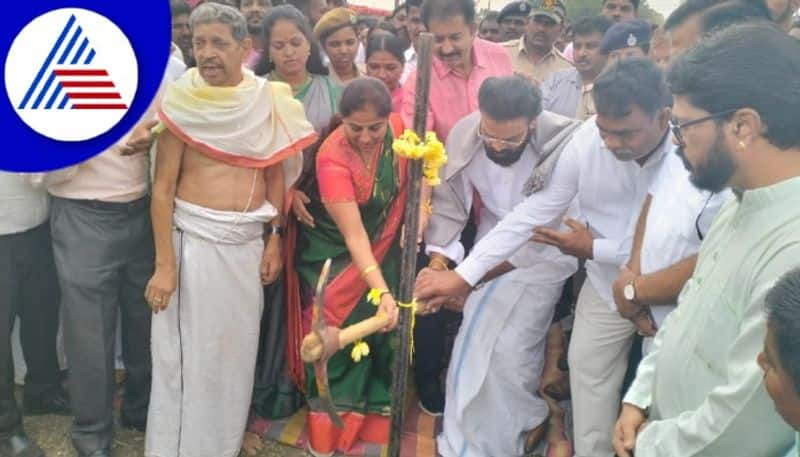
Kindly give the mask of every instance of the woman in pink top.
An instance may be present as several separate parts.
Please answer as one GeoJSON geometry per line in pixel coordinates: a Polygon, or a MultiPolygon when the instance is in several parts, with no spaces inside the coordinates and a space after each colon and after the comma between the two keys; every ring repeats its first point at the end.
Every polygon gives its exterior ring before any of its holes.
{"type": "Polygon", "coordinates": [[[402,108],[403,90],[400,81],[404,69],[405,61],[403,42],[394,34],[384,30],[373,30],[368,36],[366,51],[366,69],[367,75],[381,80],[388,88],[392,96],[392,111],[399,114],[402,108]]]}

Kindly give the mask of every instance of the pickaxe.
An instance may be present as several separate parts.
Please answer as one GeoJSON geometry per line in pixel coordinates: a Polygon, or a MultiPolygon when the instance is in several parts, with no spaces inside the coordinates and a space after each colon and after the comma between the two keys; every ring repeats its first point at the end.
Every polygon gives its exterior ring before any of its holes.
{"type": "Polygon", "coordinates": [[[316,298],[313,306],[312,329],[310,333],[304,337],[301,347],[301,357],[304,362],[313,364],[316,381],[321,407],[330,417],[333,423],[339,428],[343,428],[343,423],[337,412],[329,389],[327,371],[327,362],[334,354],[346,346],[362,339],[386,327],[391,321],[390,316],[379,312],[374,316],[343,329],[327,325],[324,313],[324,291],[330,271],[331,259],[328,259],[324,264],[317,283],[316,292],[316,298]]]}

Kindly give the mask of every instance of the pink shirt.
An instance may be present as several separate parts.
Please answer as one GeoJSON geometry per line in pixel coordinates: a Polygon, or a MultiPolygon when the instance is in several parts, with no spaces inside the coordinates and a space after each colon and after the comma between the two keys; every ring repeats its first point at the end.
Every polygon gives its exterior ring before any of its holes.
{"type": "MultiPolygon", "coordinates": [[[[453,126],[460,120],[478,109],[478,91],[484,80],[494,76],[512,76],[512,68],[510,56],[501,45],[475,38],[472,50],[472,70],[468,78],[454,72],[437,58],[433,58],[431,75],[428,114],[428,129],[434,130],[440,140],[444,142],[453,126]]],[[[414,107],[416,88],[416,70],[410,74],[404,86],[402,117],[407,126],[413,126],[414,107]]]]}
{"type": "Polygon", "coordinates": [[[403,99],[404,91],[402,86],[399,86],[391,91],[392,101],[392,112],[399,114],[401,114],[402,110],[402,103],[403,99]]]}

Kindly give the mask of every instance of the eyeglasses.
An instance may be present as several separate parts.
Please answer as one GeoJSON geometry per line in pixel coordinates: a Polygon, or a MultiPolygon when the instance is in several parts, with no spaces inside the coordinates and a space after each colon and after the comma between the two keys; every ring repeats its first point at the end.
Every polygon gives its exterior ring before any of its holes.
{"type": "Polygon", "coordinates": [[[679,146],[685,147],[685,142],[682,133],[682,129],[714,119],[720,118],[735,112],[739,109],[737,108],[733,109],[730,109],[711,114],[707,116],[682,123],[678,123],[675,119],[670,120],[669,124],[673,134],[679,146]]]}
{"type": "MultiPolygon", "coordinates": [[[[514,148],[518,147],[522,145],[526,138],[524,137],[518,141],[512,141],[495,138],[487,135],[483,133],[480,128],[476,136],[485,143],[491,143],[497,145],[501,147],[501,149],[506,148],[514,148]]],[[[525,135],[527,131],[520,133],[520,135],[525,135]]]]}

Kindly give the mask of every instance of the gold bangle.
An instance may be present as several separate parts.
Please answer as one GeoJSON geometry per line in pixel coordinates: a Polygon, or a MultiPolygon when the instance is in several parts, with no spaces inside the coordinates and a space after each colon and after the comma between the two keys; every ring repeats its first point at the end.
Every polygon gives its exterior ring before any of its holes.
{"type": "Polygon", "coordinates": [[[445,270],[449,270],[449,268],[448,264],[444,261],[437,257],[435,257],[430,260],[429,265],[430,266],[434,266],[432,265],[437,264],[440,266],[445,270]]]}
{"type": "Polygon", "coordinates": [[[433,209],[430,200],[421,203],[421,207],[424,213],[428,215],[432,215],[433,209]]]}
{"type": "Polygon", "coordinates": [[[365,278],[367,274],[378,269],[378,266],[375,264],[368,266],[362,271],[361,276],[363,278],[365,278]]]}

